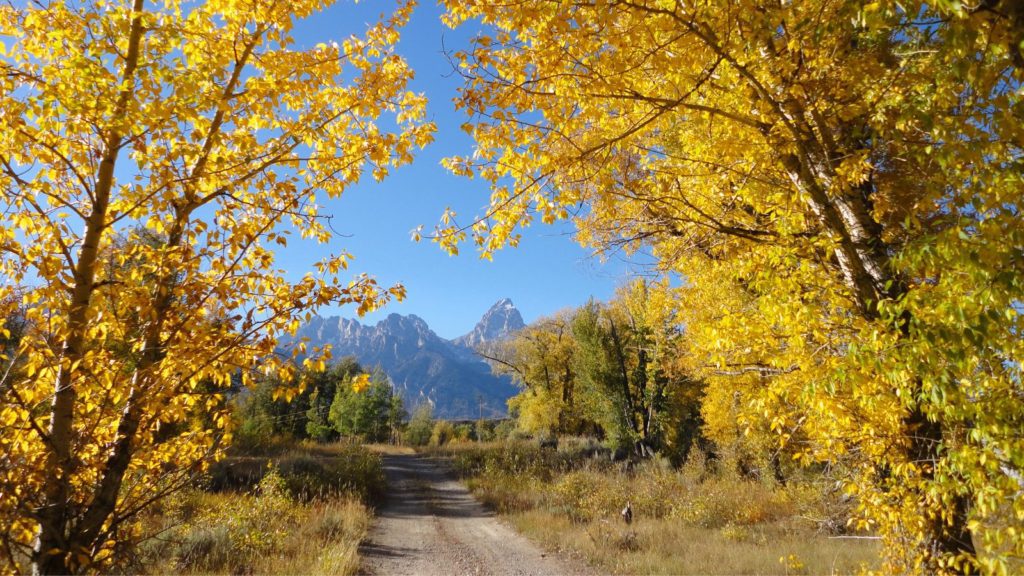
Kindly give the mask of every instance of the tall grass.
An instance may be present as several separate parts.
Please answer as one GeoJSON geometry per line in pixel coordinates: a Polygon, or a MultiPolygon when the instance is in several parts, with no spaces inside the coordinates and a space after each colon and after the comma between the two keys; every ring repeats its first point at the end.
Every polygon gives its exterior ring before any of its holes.
{"type": "Polygon", "coordinates": [[[699,451],[679,470],[664,461],[653,460],[640,463],[614,462],[585,442],[561,443],[559,450],[544,450],[530,442],[509,442],[480,445],[452,445],[432,452],[448,459],[481,501],[505,515],[519,529],[548,548],[575,554],[603,569],[619,573],[698,574],[818,574],[851,573],[878,566],[880,549],[876,541],[834,538],[836,508],[843,507],[812,474],[781,486],[771,479],[748,479],[706,463],[699,451]],[[632,506],[633,522],[628,526],[619,515],[627,502],[632,506]]]}
{"type": "Polygon", "coordinates": [[[326,446],[303,445],[271,456],[237,456],[215,469],[203,487],[179,494],[156,508],[143,528],[157,534],[144,548],[136,564],[125,568],[132,572],[199,574],[244,574],[249,573],[272,574],[310,573],[354,574],[358,567],[358,546],[366,535],[372,515],[368,504],[383,493],[384,482],[380,456],[357,446],[339,444],[326,446]]]}
{"type": "Polygon", "coordinates": [[[304,442],[286,447],[275,445],[273,450],[253,453],[249,452],[230,456],[212,467],[205,487],[212,492],[250,490],[257,486],[269,469],[274,468],[279,471],[291,496],[300,500],[326,497],[338,493],[353,493],[366,502],[374,502],[382,497],[386,488],[380,455],[350,441],[327,444],[304,442]]]}

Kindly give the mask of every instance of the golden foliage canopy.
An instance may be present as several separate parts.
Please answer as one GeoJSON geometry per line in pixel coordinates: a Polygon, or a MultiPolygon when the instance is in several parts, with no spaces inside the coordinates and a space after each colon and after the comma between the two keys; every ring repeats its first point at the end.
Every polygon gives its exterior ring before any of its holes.
{"type": "Polygon", "coordinates": [[[867,2],[842,0],[684,2],[656,0],[465,2],[445,2],[451,26],[479,19],[486,27],[471,49],[452,56],[466,83],[457,102],[471,118],[463,127],[476,140],[473,155],[448,159],[452,172],[481,178],[493,187],[487,212],[468,228],[458,228],[448,212],[434,238],[450,251],[469,236],[485,255],[518,241],[517,230],[535,221],[575,220],[580,242],[604,251],[650,249],[663,272],[682,275],[687,285],[676,291],[700,374],[709,382],[708,431],[726,430],[735,398],[749,427],[760,421],[802,461],[828,461],[847,470],[866,525],[882,531],[890,571],[964,571],[980,563],[994,572],[1019,570],[1024,550],[1024,462],[1021,315],[1024,269],[1022,80],[1024,13],[1017,2],[867,2]]]}
{"type": "Polygon", "coordinates": [[[361,313],[403,293],[403,287],[380,288],[366,275],[343,278],[351,256],[343,251],[319,263],[314,271],[292,281],[275,263],[274,248],[300,240],[326,243],[332,236],[317,199],[336,198],[367,172],[380,179],[432,139],[433,125],[424,120],[425,97],[405,88],[413,73],[393,48],[414,4],[400,1],[392,14],[345,41],[298,50],[291,36],[293,24],[331,4],[321,0],[212,0],[204,3],[92,1],[0,5],[0,205],[0,318],[19,310],[29,324],[16,346],[5,347],[0,409],[5,432],[0,439],[0,515],[7,561],[14,563],[14,549],[32,547],[33,568],[47,573],[101,569],[116,556],[116,545],[137,539],[132,516],[197,471],[218,448],[223,431],[223,395],[235,375],[288,368],[273,355],[277,334],[295,330],[304,315],[327,303],[353,304],[361,313]]]}

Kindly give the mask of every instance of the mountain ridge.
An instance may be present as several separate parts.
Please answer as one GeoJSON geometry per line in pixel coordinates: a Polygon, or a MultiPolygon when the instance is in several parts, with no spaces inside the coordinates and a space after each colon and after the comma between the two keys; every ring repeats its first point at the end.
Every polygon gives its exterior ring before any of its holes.
{"type": "Polygon", "coordinates": [[[389,377],[409,410],[426,401],[434,406],[435,416],[450,419],[505,416],[507,412],[506,402],[517,390],[509,378],[492,374],[488,365],[472,350],[476,347],[500,339],[525,326],[520,313],[509,298],[504,298],[489,308],[469,333],[450,340],[437,335],[422,318],[414,314],[404,315],[393,313],[373,325],[363,324],[357,320],[336,316],[324,317],[316,316],[299,328],[294,337],[283,340],[284,345],[307,338],[310,346],[331,345],[334,359],[353,355],[365,368],[380,366],[389,377]]]}

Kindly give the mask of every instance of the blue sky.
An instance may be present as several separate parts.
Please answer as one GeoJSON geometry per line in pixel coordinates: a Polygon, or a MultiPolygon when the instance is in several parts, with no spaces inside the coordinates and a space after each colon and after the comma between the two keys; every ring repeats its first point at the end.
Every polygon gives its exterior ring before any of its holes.
{"type": "MultiPolygon", "coordinates": [[[[571,239],[572,225],[536,226],[524,230],[520,247],[499,252],[492,262],[481,260],[469,244],[458,257],[450,257],[429,241],[411,242],[410,231],[423,223],[425,231],[431,230],[446,206],[452,206],[466,223],[486,205],[489,192],[485,183],[451,175],[439,163],[444,156],[470,153],[473,141],[458,128],[466,119],[452,104],[459,83],[442,51],[464,47],[472,32],[468,29],[450,30],[440,20],[441,8],[428,2],[417,7],[397,49],[417,72],[412,90],[425,92],[430,100],[428,113],[438,127],[435,143],[419,153],[414,163],[398,170],[380,184],[368,179],[339,199],[326,205],[322,213],[334,215],[333,228],[349,237],[338,238],[339,245],[319,247],[301,241],[279,255],[279,264],[297,277],[309,269],[311,263],[342,247],[355,255],[350,270],[372,274],[383,286],[402,281],[408,291],[408,299],[362,318],[372,324],[390,313],[415,314],[425,319],[440,336],[451,338],[469,331],[484,312],[500,298],[510,297],[528,322],[558,310],[583,303],[591,296],[606,300],[624,279],[629,266],[621,261],[599,262],[571,239]]],[[[294,35],[300,48],[343,39],[352,33],[360,33],[383,11],[389,11],[395,4],[382,0],[355,3],[343,0],[324,12],[299,23],[294,35]]],[[[322,315],[356,316],[351,308],[323,309],[322,315]]]]}

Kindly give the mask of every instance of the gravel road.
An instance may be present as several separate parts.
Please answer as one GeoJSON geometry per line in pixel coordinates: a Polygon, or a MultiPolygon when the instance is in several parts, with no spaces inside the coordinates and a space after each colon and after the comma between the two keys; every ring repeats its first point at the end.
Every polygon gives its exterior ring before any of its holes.
{"type": "Polygon", "coordinates": [[[500,575],[549,575],[586,573],[588,568],[569,565],[565,560],[546,553],[504,524],[477,502],[464,486],[453,477],[439,461],[413,454],[384,456],[384,465],[389,487],[387,503],[377,510],[377,519],[367,541],[359,548],[362,558],[361,573],[387,575],[444,575],[489,574],[500,575]]]}

